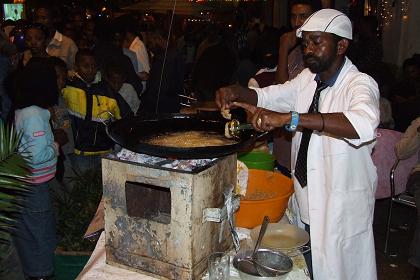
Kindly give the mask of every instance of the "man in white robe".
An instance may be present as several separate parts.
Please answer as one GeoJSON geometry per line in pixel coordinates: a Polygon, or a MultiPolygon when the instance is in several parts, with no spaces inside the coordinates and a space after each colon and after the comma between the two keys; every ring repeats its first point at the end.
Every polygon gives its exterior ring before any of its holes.
{"type": "Polygon", "coordinates": [[[311,15],[297,31],[296,36],[301,37],[306,68],[294,79],[283,84],[259,89],[248,89],[237,86],[232,86],[220,89],[216,95],[216,103],[223,109],[239,106],[248,110],[253,114],[252,123],[257,130],[266,131],[285,126],[290,130],[295,132],[292,143],[291,164],[295,190],[292,201],[301,220],[310,230],[312,251],[313,277],[317,280],[377,279],[373,233],[372,226],[377,178],[376,169],[370,157],[376,135],[375,131],[379,123],[379,93],[377,84],[371,77],[358,71],[345,54],[352,38],[352,26],[347,16],[340,12],[332,9],[323,9],[311,15]],[[318,83],[326,86],[320,91],[319,100],[314,98],[318,83]],[[309,139],[305,149],[302,135],[309,132],[309,139]],[[302,178],[302,158],[304,158],[304,175],[302,178]],[[315,102],[317,110],[312,110],[315,102]]]}

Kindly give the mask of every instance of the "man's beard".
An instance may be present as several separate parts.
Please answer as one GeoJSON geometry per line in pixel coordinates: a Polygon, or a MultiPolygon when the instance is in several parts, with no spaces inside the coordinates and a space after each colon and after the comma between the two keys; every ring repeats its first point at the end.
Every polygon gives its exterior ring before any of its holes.
{"type": "Polygon", "coordinates": [[[325,71],[333,64],[335,57],[333,56],[324,57],[322,58],[311,55],[304,55],[304,60],[305,66],[309,68],[312,73],[316,73],[317,74],[325,71]]]}

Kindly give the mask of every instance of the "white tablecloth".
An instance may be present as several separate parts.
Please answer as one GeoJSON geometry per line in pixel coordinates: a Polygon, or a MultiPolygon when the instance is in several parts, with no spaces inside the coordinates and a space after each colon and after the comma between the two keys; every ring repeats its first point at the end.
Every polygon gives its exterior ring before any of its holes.
{"type": "MultiPolygon", "coordinates": [[[[100,280],[104,279],[108,280],[146,280],[163,279],[153,277],[143,274],[120,268],[106,264],[105,241],[105,234],[103,231],[89,260],[82,271],[76,279],[77,280],[100,280]]],[[[303,255],[300,254],[296,257],[292,258],[294,263],[293,270],[285,278],[285,280],[310,280],[303,255]]],[[[249,231],[245,230],[238,230],[242,235],[242,239],[241,246],[246,247],[252,246],[249,237],[249,231]]],[[[231,279],[240,279],[238,273],[235,268],[231,265],[230,272],[231,279]]],[[[207,274],[202,279],[208,279],[207,274]]]]}
{"type": "Polygon", "coordinates": [[[128,270],[116,267],[106,264],[105,241],[105,232],[102,232],[94,250],[90,258],[85,266],[82,271],[76,279],[77,280],[100,280],[104,279],[108,280],[144,280],[153,280],[158,278],[151,277],[149,276],[128,270]]]}

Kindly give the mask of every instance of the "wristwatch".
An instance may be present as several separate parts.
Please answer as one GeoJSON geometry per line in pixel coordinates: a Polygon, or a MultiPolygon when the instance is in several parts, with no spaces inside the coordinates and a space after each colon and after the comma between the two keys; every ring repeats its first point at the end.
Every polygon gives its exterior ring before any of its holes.
{"type": "Polygon", "coordinates": [[[290,123],[285,125],[285,129],[289,131],[290,132],[292,132],[296,130],[299,122],[299,113],[295,112],[296,111],[291,111],[291,119],[290,123]]]}

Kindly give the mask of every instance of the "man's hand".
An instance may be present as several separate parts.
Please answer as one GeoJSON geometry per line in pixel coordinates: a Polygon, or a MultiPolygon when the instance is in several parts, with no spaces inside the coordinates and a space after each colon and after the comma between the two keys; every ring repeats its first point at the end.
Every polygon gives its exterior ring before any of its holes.
{"type": "Polygon", "coordinates": [[[297,46],[298,42],[298,40],[296,36],[296,31],[294,30],[283,34],[280,38],[280,48],[283,48],[289,52],[297,46]]]}
{"type": "Polygon", "coordinates": [[[236,107],[231,103],[235,101],[248,103],[253,105],[257,104],[257,95],[255,91],[251,89],[243,87],[239,85],[233,85],[221,88],[216,91],[216,96],[215,101],[217,105],[221,110],[225,110],[230,109],[236,107]]]}
{"type": "Polygon", "coordinates": [[[286,124],[290,122],[290,114],[274,112],[263,108],[257,107],[253,105],[248,104],[239,102],[233,102],[233,105],[239,107],[243,108],[252,114],[251,122],[254,127],[257,131],[270,131],[278,127],[282,127],[286,124]]]}
{"type": "Polygon", "coordinates": [[[288,67],[289,69],[288,60],[288,56],[292,49],[296,48],[299,42],[296,36],[295,31],[291,31],[282,35],[280,38],[279,45],[278,59],[277,70],[275,76],[275,84],[282,84],[289,80],[289,76],[288,67]]]}

